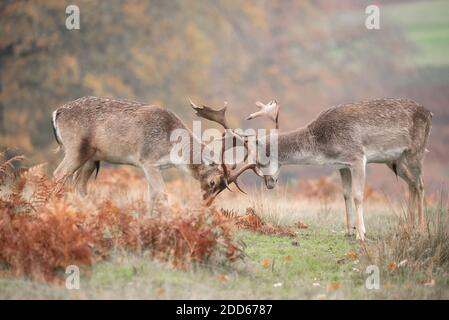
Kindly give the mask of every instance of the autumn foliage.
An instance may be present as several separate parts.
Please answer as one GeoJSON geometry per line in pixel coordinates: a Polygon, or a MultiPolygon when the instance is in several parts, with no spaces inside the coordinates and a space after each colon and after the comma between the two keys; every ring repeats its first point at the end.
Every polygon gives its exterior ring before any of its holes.
{"type": "Polygon", "coordinates": [[[274,235],[281,236],[296,237],[296,235],[289,227],[285,226],[278,226],[268,223],[264,222],[256,212],[253,207],[247,207],[245,215],[241,215],[233,210],[227,210],[221,209],[221,214],[231,220],[238,228],[247,230],[259,233],[265,235],[274,235]]]}
{"type": "Polygon", "coordinates": [[[34,279],[49,280],[59,280],[58,275],[62,273],[68,265],[80,265],[88,266],[97,261],[108,258],[113,250],[124,250],[138,253],[167,262],[177,268],[184,268],[193,263],[202,263],[215,259],[221,262],[232,262],[242,257],[242,252],[238,243],[233,240],[233,224],[223,216],[202,208],[196,209],[178,207],[160,208],[158,214],[149,216],[145,214],[145,205],[137,202],[120,206],[107,197],[97,200],[83,199],[72,193],[55,193],[53,183],[45,174],[40,166],[28,169],[12,170],[13,161],[21,160],[21,157],[1,164],[0,199],[0,266],[4,272],[13,276],[27,276],[34,279]]]}

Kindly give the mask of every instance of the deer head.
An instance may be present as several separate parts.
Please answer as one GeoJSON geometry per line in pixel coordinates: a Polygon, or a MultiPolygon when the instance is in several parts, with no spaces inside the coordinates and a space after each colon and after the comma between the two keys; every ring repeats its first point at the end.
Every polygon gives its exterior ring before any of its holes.
{"type": "Polygon", "coordinates": [[[222,141],[221,156],[221,169],[218,174],[216,170],[217,164],[213,163],[210,164],[211,170],[199,178],[203,192],[203,199],[208,207],[213,202],[217,195],[221,193],[225,189],[232,191],[229,186],[234,183],[241,192],[245,193],[238,183],[237,178],[248,169],[255,170],[256,164],[250,163],[244,165],[238,169],[236,169],[236,165],[227,166],[224,162],[224,155],[226,148],[225,140],[229,134],[233,141],[239,140],[244,144],[246,151],[245,161],[246,160],[248,153],[247,137],[235,133],[229,126],[226,118],[227,102],[221,109],[212,108],[204,105],[198,106],[190,100],[190,104],[197,116],[218,123],[225,129],[220,140],[222,141]]]}

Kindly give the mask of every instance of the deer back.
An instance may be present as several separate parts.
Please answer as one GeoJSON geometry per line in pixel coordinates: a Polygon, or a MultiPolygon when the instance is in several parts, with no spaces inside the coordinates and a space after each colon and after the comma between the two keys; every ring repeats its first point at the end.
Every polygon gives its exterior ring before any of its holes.
{"type": "Polygon", "coordinates": [[[181,120],[171,112],[158,106],[150,106],[138,102],[123,100],[117,100],[93,97],[84,97],[63,106],[56,110],[54,116],[54,123],[58,137],[65,148],[72,152],[84,153],[93,152],[99,160],[106,160],[111,162],[124,163],[139,161],[145,158],[156,161],[169,154],[172,146],[170,139],[171,132],[176,129],[184,129],[188,130],[181,120]]]}

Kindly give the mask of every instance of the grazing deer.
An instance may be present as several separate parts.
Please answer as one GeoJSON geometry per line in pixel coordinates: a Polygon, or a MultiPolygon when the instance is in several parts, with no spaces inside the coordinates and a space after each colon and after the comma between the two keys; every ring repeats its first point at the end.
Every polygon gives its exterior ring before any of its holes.
{"type": "MultiPolygon", "coordinates": [[[[347,233],[351,236],[356,229],[358,239],[364,240],[365,230],[363,215],[363,203],[365,180],[365,168],[367,163],[384,163],[408,184],[410,196],[409,201],[409,217],[412,226],[414,222],[414,209],[417,201],[419,224],[420,228],[425,228],[424,207],[424,190],[422,174],[423,160],[431,127],[432,113],[414,101],[403,99],[378,99],[332,107],[318,115],[316,119],[303,128],[294,131],[278,134],[278,158],[264,166],[258,164],[254,171],[264,178],[267,188],[272,189],[277,182],[280,165],[323,165],[337,168],[340,172],[346,209],[346,221],[347,233]],[[268,167],[270,174],[262,174],[261,169],[268,167]],[[353,216],[353,203],[355,204],[356,223],[353,216]]],[[[257,103],[260,110],[248,118],[266,115],[277,122],[279,106],[275,100],[267,104],[257,103]]]]}
{"type": "MultiPolygon", "coordinates": [[[[82,194],[86,194],[87,183],[94,170],[99,168],[100,161],[106,161],[111,163],[132,165],[141,168],[144,172],[149,185],[149,208],[151,213],[155,201],[159,199],[165,201],[165,189],[160,170],[180,164],[171,162],[170,153],[175,142],[170,141],[170,137],[173,130],[182,129],[189,133],[191,145],[195,141],[201,145],[200,152],[208,146],[199,141],[176,115],[166,109],[137,102],[93,97],[83,97],[62,106],[53,112],[52,122],[56,140],[65,153],[65,157],[54,172],[55,180],[63,185],[70,176],[74,176],[77,191],[82,194]]],[[[208,161],[201,161],[198,165],[189,160],[183,165],[200,184],[203,194],[203,199],[206,205],[210,205],[217,195],[232,183],[237,183],[238,176],[247,169],[243,168],[233,173],[225,166],[208,161]]],[[[193,148],[190,148],[190,160],[193,156],[193,148]]]]}

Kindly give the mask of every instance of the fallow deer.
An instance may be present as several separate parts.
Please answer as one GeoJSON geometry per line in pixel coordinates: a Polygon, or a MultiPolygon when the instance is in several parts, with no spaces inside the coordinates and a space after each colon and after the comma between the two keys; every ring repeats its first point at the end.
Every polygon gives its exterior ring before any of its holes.
{"type": "MultiPolygon", "coordinates": [[[[363,215],[363,205],[366,163],[384,163],[409,185],[409,218],[412,226],[414,222],[414,212],[417,201],[419,225],[421,229],[425,228],[424,205],[424,188],[422,174],[423,161],[431,127],[432,113],[421,105],[411,100],[403,99],[378,99],[335,106],[319,114],[317,118],[303,128],[288,132],[278,134],[278,160],[272,160],[265,166],[258,164],[255,171],[264,178],[267,188],[272,189],[277,181],[280,167],[284,165],[323,165],[338,168],[341,176],[346,210],[346,226],[348,235],[352,235],[355,229],[357,238],[364,240],[366,233],[363,215]],[[353,216],[353,203],[355,204],[356,223],[353,216]],[[265,173],[260,172],[265,168],[265,173]]],[[[248,118],[266,115],[277,122],[279,105],[275,100],[267,104],[257,103],[260,110],[248,118]]]]}
{"type": "MultiPolygon", "coordinates": [[[[65,183],[67,178],[74,175],[77,191],[85,195],[88,180],[96,168],[98,173],[100,160],[117,164],[127,164],[141,168],[144,172],[149,184],[149,210],[152,211],[154,202],[158,199],[165,200],[165,190],[164,183],[160,170],[172,166],[180,165],[170,160],[170,152],[175,144],[170,139],[171,133],[177,129],[184,129],[189,134],[191,143],[195,142],[201,145],[199,152],[208,147],[196,138],[179,118],[173,113],[161,107],[148,105],[139,102],[92,97],[83,97],[62,106],[53,112],[52,122],[56,140],[65,153],[64,158],[54,172],[54,177],[61,185],[65,183]]],[[[230,172],[224,165],[202,160],[198,165],[188,160],[183,165],[200,184],[203,194],[203,199],[206,205],[210,205],[217,195],[232,183],[237,183],[237,178],[247,168],[241,168],[235,172],[230,172]]],[[[193,147],[188,156],[193,157],[193,147]]]]}

